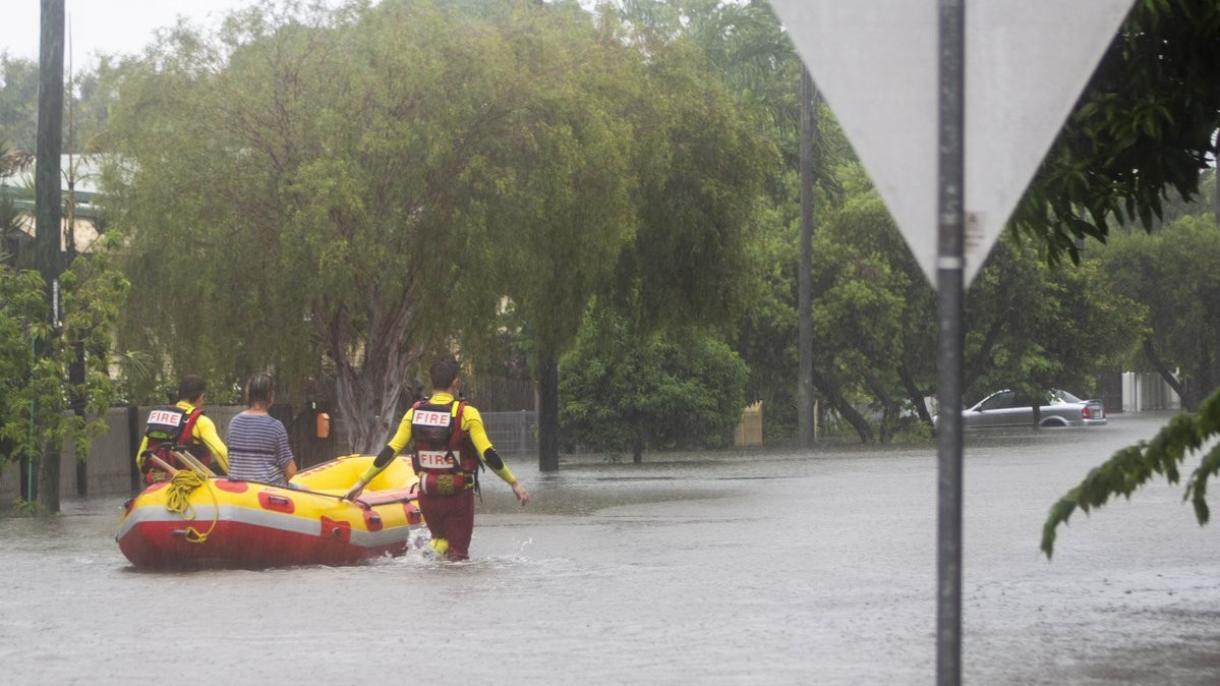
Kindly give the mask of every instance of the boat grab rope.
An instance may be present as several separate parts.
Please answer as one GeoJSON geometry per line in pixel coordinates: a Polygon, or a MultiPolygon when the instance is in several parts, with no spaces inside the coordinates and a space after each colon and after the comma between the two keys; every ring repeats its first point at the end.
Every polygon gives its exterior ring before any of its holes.
{"type": "MultiPolygon", "coordinates": [[[[205,485],[207,480],[194,471],[183,469],[173,475],[169,488],[166,507],[169,511],[177,513],[186,521],[194,521],[196,512],[190,502],[190,495],[201,486],[205,485]]],[[[190,524],[184,529],[187,542],[200,544],[204,543],[216,527],[219,516],[219,507],[217,498],[209,483],[207,489],[212,498],[213,504],[213,520],[207,532],[201,533],[190,524]]]]}

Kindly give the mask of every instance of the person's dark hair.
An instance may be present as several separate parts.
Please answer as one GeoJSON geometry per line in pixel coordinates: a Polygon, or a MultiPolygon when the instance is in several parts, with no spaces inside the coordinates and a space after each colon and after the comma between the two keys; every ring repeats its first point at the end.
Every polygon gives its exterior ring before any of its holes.
{"type": "Polygon", "coordinates": [[[199,375],[189,374],[182,377],[179,384],[177,396],[178,400],[196,403],[206,390],[206,383],[199,375]]]}
{"type": "Polygon", "coordinates": [[[261,403],[269,406],[272,402],[274,395],[274,380],[270,373],[263,372],[254,375],[248,380],[245,391],[246,401],[249,406],[253,406],[257,403],[261,403]]]}
{"type": "Polygon", "coordinates": [[[439,360],[434,362],[430,369],[430,378],[434,390],[443,390],[449,388],[459,373],[460,368],[458,363],[451,358],[439,360]]]}

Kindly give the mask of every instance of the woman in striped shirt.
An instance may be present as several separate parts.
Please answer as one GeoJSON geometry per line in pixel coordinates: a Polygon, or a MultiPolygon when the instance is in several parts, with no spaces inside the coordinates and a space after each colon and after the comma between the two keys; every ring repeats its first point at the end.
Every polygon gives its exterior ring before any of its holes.
{"type": "Polygon", "coordinates": [[[269,373],[258,373],[250,379],[246,387],[248,409],[235,416],[228,427],[227,442],[229,449],[229,479],[252,481],[286,486],[297,470],[289,444],[286,429],[281,422],[268,414],[274,395],[273,379],[269,373]]]}

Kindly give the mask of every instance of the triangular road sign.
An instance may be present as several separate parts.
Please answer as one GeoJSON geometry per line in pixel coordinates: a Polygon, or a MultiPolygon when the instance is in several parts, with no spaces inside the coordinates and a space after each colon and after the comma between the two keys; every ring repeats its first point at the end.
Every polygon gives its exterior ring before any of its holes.
{"type": "MultiPolygon", "coordinates": [[[[973,279],[1131,5],[1133,0],[978,0],[966,2],[965,179],[966,242],[964,279],[967,285],[973,279]]],[[[926,276],[935,285],[937,238],[937,0],[772,0],[773,6],[904,235],[926,276]]]]}

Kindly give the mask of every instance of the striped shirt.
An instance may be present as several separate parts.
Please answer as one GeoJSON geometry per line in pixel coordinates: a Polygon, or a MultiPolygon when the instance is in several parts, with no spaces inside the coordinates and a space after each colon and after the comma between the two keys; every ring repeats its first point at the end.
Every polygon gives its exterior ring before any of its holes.
{"type": "Polygon", "coordinates": [[[266,415],[243,412],[234,417],[228,426],[227,441],[229,452],[229,478],[235,480],[253,481],[286,485],[283,469],[293,458],[284,425],[277,419],[266,415]]]}

